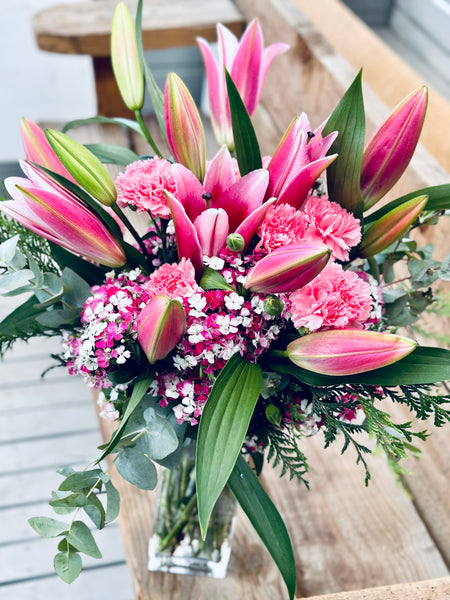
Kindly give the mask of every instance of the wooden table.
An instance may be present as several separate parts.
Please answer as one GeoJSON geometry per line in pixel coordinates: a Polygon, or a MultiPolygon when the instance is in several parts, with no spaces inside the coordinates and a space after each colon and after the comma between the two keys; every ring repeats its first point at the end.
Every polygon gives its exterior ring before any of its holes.
{"type": "MultiPolygon", "coordinates": [[[[372,482],[364,488],[364,474],[350,451],[341,456],[339,444],[325,451],[320,434],[304,441],[304,452],[309,458],[311,491],[286,479],[279,479],[276,471],[266,467],[262,480],[286,522],[293,543],[298,569],[297,599],[314,597],[323,600],[425,600],[450,598],[449,566],[450,562],[449,499],[447,484],[450,472],[449,428],[436,431],[423,447],[423,459],[406,464],[413,474],[402,479],[410,497],[396,482],[382,457],[371,459],[372,482]]],[[[235,0],[245,19],[255,16],[261,18],[266,44],[281,40],[291,44],[291,51],[277,59],[277,66],[270,71],[261,106],[254,119],[263,153],[272,153],[292,117],[304,109],[315,127],[327,116],[354,77],[355,72],[341,56],[335,54],[314,25],[292,2],[277,0],[235,0]]],[[[243,514],[239,510],[228,576],[223,581],[147,572],[147,547],[152,528],[155,493],[137,490],[119,478],[114,480],[121,493],[122,503],[120,523],[136,600],[219,600],[233,598],[271,600],[286,597],[284,586],[275,566],[243,514]]],[[[449,181],[446,172],[420,147],[414,161],[391,195],[396,197],[413,189],[449,181]]],[[[118,128],[103,126],[74,131],[80,141],[130,144],[139,153],[146,154],[147,150],[139,137],[126,138],[118,128]]],[[[388,111],[371,90],[365,87],[365,99],[369,131],[384,118],[388,111]]],[[[445,254],[448,243],[448,229],[433,228],[433,242],[440,241],[445,254]]],[[[402,407],[394,407],[398,421],[410,420],[402,407]]],[[[110,428],[103,420],[100,424],[105,441],[110,435],[110,428]]],[[[423,240],[427,241],[430,232],[423,231],[423,240]]]]}

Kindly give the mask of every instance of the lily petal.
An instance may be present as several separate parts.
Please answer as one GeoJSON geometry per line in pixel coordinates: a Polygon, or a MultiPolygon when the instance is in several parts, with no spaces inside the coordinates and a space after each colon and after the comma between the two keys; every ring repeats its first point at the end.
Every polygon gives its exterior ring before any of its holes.
{"type": "Polygon", "coordinates": [[[179,259],[184,257],[191,260],[196,272],[196,276],[200,276],[203,270],[202,253],[200,242],[195,228],[193,223],[189,218],[183,206],[171,193],[164,192],[171,212],[174,225],[179,259]]]}
{"type": "Polygon", "coordinates": [[[208,257],[219,256],[220,251],[224,248],[229,231],[229,222],[227,214],[223,209],[213,209],[212,208],[203,212],[194,222],[194,226],[197,232],[203,255],[208,257]]]}

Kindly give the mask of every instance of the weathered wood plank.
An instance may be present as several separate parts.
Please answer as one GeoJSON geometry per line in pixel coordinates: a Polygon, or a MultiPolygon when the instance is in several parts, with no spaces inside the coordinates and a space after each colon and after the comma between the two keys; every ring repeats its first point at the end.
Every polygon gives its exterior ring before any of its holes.
{"type": "Polygon", "coordinates": [[[447,600],[450,596],[450,577],[443,578],[391,586],[386,586],[369,589],[310,597],[309,600],[433,600],[447,600]]]}
{"type": "Polygon", "coordinates": [[[65,584],[55,575],[50,575],[43,578],[26,580],[10,585],[5,585],[0,587],[1,600],[83,600],[87,599],[104,600],[132,600],[132,592],[129,580],[127,566],[121,563],[84,571],[78,580],[69,585],[65,584]]]}
{"type": "MultiPolygon", "coordinates": [[[[142,24],[144,50],[190,45],[195,43],[195,37],[201,36],[214,42],[216,35],[215,23],[221,22],[238,35],[242,32],[244,24],[239,12],[230,0],[210,0],[206,3],[199,0],[191,0],[188,4],[182,0],[147,0],[143,6],[142,24]]],[[[88,54],[94,56],[110,56],[110,30],[116,3],[109,0],[98,0],[94,2],[89,2],[59,5],[45,9],[34,16],[33,26],[38,44],[41,49],[53,52],[76,54],[88,54]]],[[[133,15],[136,11],[137,0],[125,0],[133,15]]]]}

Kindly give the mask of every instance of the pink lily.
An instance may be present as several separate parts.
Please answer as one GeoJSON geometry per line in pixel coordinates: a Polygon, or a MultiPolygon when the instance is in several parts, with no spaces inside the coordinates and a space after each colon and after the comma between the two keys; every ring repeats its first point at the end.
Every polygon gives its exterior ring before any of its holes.
{"type": "Polygon", "coordinates": [[[219,57],[216,58],[209,45],[202,37],[197,39],[204,60],[208,83],[208,90],[212,124],[217,141],[220,145],[225,144],[233,152],[234,146],[224,68],[229,72],[241,96],[248,113],[251,116],[259,102],[267,73],[273,58],[290,48],[287,44],[280,43],[264,48],[262,32],[258,22],[255,18],[247,27],[240,41],[236,37],[233,33],[221,24],[217,26],[219,57]]]}
{"type": "Polygon", "coordinates": [[[327,264],[330,257],[330,249],[323,244],[307,242],[294,243],[276,249],[256,263],[249,273],[244,287],[252,291],[269,294],[291,292],[305,285],[314,279],[327,264]]]}
{"type": "Polygon", "coordinates": [[[21,136],[26,158],[30,162],[35,163],[53,172],[58,174],[75,183],[73,178],[63,165],[50,145],[43,130],[39,126],[29,119],[23,118],[21,121],[21,136]]]}
{"type": "Polygon", "coordinates": [[[176,345],[184,333],[186,326],[186,319],[184,310],[180,302],[171,299],[164,295],[158,295],[153,297],[139,314],[137,320],[138,336],[138,340],[151,365],[166,357],[169,353],[176,345]]]}
{"type": "Polygon", "coordinates": [[[335,376],[351,375],[377,369],[389,365],[403,358],[415,349],[417,344],[412,340],[396,335],[366,330],[346,329],[340,329],[313,333],[294,340],[287,347],[286,354],[293,363],[302,368],[318,373],[335,376]]]}
{"type": "Polygon", "coordinates": [[[175,160],[189,168],[201,182],[204,178],[206,155],[206,146],[204,130],[198,110],[192,97],[181,79],[174,73],[170,73],[167,78],[165,89],[165,117],[167,138],[170,149],[175,160]]]}
{"type": "Polygon", "coordinates": [[[173,164],[172,171],[177,187],[177,195],[166,194],[174,223],[179,257],[189,258],[195,267],[198,276],[202,271],[203,256],[217,256],[226,245],[226,238],[229,233],[239,233],[244,239],[244,250],[248,245],[275,199],[263,203],[268,181],[268,172],[263,169],[253,171],[241,178],[237,177],[233,161],[225,145],[210,163],[203,185],[190,170],[179,164],[173,164]]]}
{"type": "Polygon", "coordinates": [[[335,159],[338,155],[324,156],[336,138],[337,132],[332,133],[323,138],[321,134],[325,123],[324,123],[312,133],[307,116],[303,112],[289,126],[268,166],[270,179],[268,188],[266,193],[267,197],[277,197],[277,203],[285,203],[297,208],[301,207],[307,196],[312,186],[320,175],[335,159]]]}
{"type": "Polygon", "coordinates": [[[380,252],[402,237],[409,229],[423,210],[424,210],[428,200],[428,196],[423,195],[401,204],[390,211],[373,224],[363,235],[359,251],[360,256],[366,257],[370,257],[380,252]]]}
{"type": "Polygon", "coordinates": [[[13,200],[0,202],[0,210],[34,232],[76,254],[109,267],[119,267],[126,263],[126,257],[121,246],[108,229],[94,213],[76,197],[34,166],[21,161],[21,166],[27,178],[10,177],[5,180],[6,188],[13,200]]]}
{"type": "Polygon", "coordinates": [[[400,177],[408,165],[416,147],[424,120],[427,104],[427,87],[420,87],[409,95],[398,105],[387,119],[375,132],[364,149],[361,174],[361,190],[364,203],[364,210],[369,209],[390,190],[400,177]]]}

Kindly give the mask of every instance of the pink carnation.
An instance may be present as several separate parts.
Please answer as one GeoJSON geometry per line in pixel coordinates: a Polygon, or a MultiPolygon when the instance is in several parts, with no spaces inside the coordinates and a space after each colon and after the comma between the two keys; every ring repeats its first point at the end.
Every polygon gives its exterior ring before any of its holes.
{"type": "Polygon", "coordinates": [[[189,297],[200,289],[195,280],[195,270],[190,260],[183,257],[179,263],[165,264],[151,274],[146,284],[142,287],[147,293],[150,299],[159,294],[163,294],[168,296],[172,299],[189,297]]]}
{"type": "Polygon", "coordinates": [[[300,241],[305,235],[307,225],[305,215],[288,204],[280,204],[270,208],[266,215],[262,224],[260,233],[261,241],[259,245],[269,252],[274,250],[279,247],[300,241]]]}
{"type": "Polygon", "coordinates": [[[368,319],[372,308],[372,299],[370,286],[355,273],[343,270],[341,266],[335,263],[329,263],[317,277],[304,287],[297,290],[290,295],[292,320],[296,328],[306,327],[310,332],[314,331],[332,328],[359,327],[368,319]]]}
{"type": "Polygon", "coordinates": [[[329,247],[334,259],[343,261],[348,260],[350,248],[355,246],[360,242],[361,238],[360,222],[350,213],[336,202],[332,202],[325,196],[320,197],[316,196],[311,196],[305,204],[304,209],[309,225],[307,236],[307,240],[322,242],[329,247]]]}
{"type": "Polygon", "coordinates": [[[120,207],[133,206],[140,212],[149,211],[153,217],[169,218],[171,213],[164,194],[164,190],[175,194],[176,185],[172,175],[170,162],[158,157],[137,161],[128,165],[123,173],[119,174],[115,182],[118,192],[117,202],[120,207]]]}

